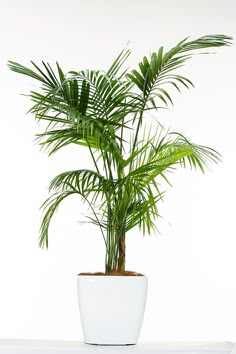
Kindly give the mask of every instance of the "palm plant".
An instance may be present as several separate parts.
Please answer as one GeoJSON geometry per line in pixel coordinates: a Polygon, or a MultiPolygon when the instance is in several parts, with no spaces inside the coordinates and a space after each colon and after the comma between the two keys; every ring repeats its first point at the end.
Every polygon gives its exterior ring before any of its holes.
{"type": "Polygon", "coordinates": [[[50,155],[70,144],[77,144],[88,148],[94,165],[94,170],[82,169],[64,172],[55,177],[50,184],[49,189],[52,194],[43,204],[44,215],[40,230],[39,245],[48,247],[48,231],[51,220],[61,202],[70,195],[77,194],[88,203],[93,215],[88,217],[91,222],[99,227],[104,240],[106,252],[105,265],[105,273],[125,272],[125,241],[127,232],[136,226],[140,227],[144,233],[150,234],[156,227],[156,220],[159,215],[157,207],[158,201],[163,198],[163,193],[160,189],[160,179],[167,181],[168,172],[178,165],[198,169],[203,172],[208,163],[219,161],[219,154],[211,148],[192,143],[181,134],[165,131],[159,123],[153,134],[153,129],[145,129],[145,119],[148,113],[160,110],[172,102],[170,87],[180,91],[182,87],[190,88],[193,84],[189,79],[176,73],[193,55],[203,49],[230,45],[231,38],[224,35],[208,35],[194,40],[184,39],[166,53],[162,47],[141,61],[138,69],[130,72],[120,71],[130,54],[130,50],[124,49],[106,72],[98,70],[71,71],[65,75],[58,62],[54,71],[48,63],[43,62],[41,67],[32,62],[33,70],[10,60],[8,68],[18,73],[29,76],[39,82],[41,88],[37,91],[31,91],[29,96],[34,104],[30,110],[36,119],[47,123],[43,132],[37,135],[40,144],[47,149],[50,155]]]}

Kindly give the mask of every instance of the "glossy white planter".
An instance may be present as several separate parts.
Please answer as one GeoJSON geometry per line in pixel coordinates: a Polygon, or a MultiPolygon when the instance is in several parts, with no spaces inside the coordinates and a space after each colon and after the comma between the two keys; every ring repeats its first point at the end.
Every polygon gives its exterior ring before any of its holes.
{"type": "Polygon", "coordinates": [[[121,345],[136,344],[138,339],[143,319],[146,301],[147,287],[147,277],[143,276],[94,276],[78,275],[78,296],[80,313],[85,343],[91,344],[110,345],[121,345]]]}

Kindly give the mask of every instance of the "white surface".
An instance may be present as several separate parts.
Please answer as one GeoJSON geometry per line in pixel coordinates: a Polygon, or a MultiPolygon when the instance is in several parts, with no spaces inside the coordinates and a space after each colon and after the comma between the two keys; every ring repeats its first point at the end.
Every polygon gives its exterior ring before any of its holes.
{"type": "Polygon", "coordinates": [[[148,343],[143,343],[133,346],[102,346],[90,345],[79,342],[52,341],[20,340],[0,340],[0,354],[6,353],[10,354],[37,353],[51,354],[58,353],[62,354],[65,353],[79,353],[83,354],[90,353],[112,353],[114,354],[123,352],[126,353],[137,353],[144,354],[148,353],[169,354],[182,354],[180,353],[189,354],[233,354],[235,349],[235,344],[228,342],[216,342],[212,343],[206,342],[170,342],[148,343]]]}
{"type": "MultiPolygon", "coordinates": [[[[64,70],[90,68],[106,68],[129,40],[132,53],[126,65],[133,69],[143,56],[163,45],[168,49],[178,41],[190,35],[194,37],[212,33],[224,33],[236,37],[236,0],[228,0],[0,0],[0,33],[1,161],[0,183],[1,187],[0,260],[0,336],[8,338],[41,338],[71,340],[82,340],[82,330],[79,320],[76,287],[76,276],[79,272],[103,270],[104,262],[103,240],[96,228],[78,224],[87,208],[76,198],[67,201],[58,212],[50,228],[49,251],[41,251],[37,245],[41,214],[39,207],[47,196],[48,183],[57,174],[63,171],[90,166],[85,148],[69,148],[49,158],[41,151],[34,141],[34,134],[42,131],[33,119],[25,114],[29,107],[29,100],[19,94],[35,88],[32,80],[8,71],[5,61],[12,59],[28,66],[31,59],[39,63],[42,59],[51,63],[58,60],[64,70]]],[[[159,205],[159,211],[162,217],[158,225],[160,235],[142,238],[138,228],[127,237],[127,269],[138,271],[147,275],[149,279],[149,291],[145,315],[140,340],[227,340],[236,341],[235,322],[236,316],[236,283],[235,279],[236,259],[235,210],[236,190],[235,143],[236,121],[235,115],[236,47],[234,42],[234,47],[215,50],[218,54],[197,56],[180,71],[194,82],[195,88],[174,94],[174,107],[160,113],[158,119],[167,126],[184,133],[195,142],[213,147],[221,153],[223,162],[217,166],[212,166],[205,176],[182,170],[170,176],[173,188],[168,187],[165,202],[159,205]]]]}
{"type": "Polygon", "coordinates": [[[139,338],[139,334],[143,319],[146,302],[148,278],[143,276],[127,276],[119,277],[111,276],[107,277],[101,276],[77,276],[79,305],[83,331],[84,335],[84,342],[92,344],[108,344],[115,345],[136,344],[139,338]]]}

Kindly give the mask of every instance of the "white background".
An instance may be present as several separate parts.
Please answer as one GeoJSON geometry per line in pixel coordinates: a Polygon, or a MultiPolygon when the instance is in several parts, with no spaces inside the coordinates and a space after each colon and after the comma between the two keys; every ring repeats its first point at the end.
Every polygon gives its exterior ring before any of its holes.
{"type": "MultiPolygon", "coordinates": [[[[36,82],[32,80],[9,71],[6,66],[7,59],[29,65],[30,59],[39,62],[43,59],[53,64],[57,59],[65,71],[92,68],[106,69],[115,57],[128,41],[133,53],[128,65],[133,69],[143,56],[163,45],[168,48],[189,35],[195,37],[207,34],[222,33],[235,36],[236,4],[234,0],[180,0],[176,1],[132,0],[0,0],[0,68],[1,126],[0,143],[1,161],[0,184],[1,188],[0,257],[0,338],[82,339],[76,296],[76,274],[82,271],[92,271],[103,270],[104,247],[99,230],[89,225],[80,225],[81,213],[87,211],[78,199],[70,199],[61,207],[50,228],[50,242],[48,251],[39,250],[37,242],[41,215],[39,207],[46,197],[48,183],[58,172],[88,166],[86,149],[70,147],[49,158],[34,142],[34,134],[41,131],[32,117],[24,115],[30,106],[29,100],[19,94],[28,92],[36,82]]],[[[236,340],[236,280],[235,183],[236,179],[235,158],[235,78],[235,47],[218,49],[215,55],[195,57],[182,72],[195,82],[195,89],[174,95],[176,105],[158,117],[166,126],[185,134],[195,142],[213,147],[222,154],[222,163],[211,167],[205,176],[195,172],[182,170],[170,177],[174,187],[169,190],[164,203],[159,206],[163,218],[159,224],[160,235],[143,238],[138,229],[129,234],[127,240],[127,269],[139,271],[149,276],[149,292],[145,318],[140,340],[236,340]]]]}

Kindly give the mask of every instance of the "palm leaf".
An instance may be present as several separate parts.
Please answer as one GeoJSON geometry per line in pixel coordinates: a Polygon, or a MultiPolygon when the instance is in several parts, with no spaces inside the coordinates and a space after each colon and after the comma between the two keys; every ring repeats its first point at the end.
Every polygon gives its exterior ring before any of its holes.
{"type": "Polygon", "coordinates": [[[71,190],[70,191],[66,191],[61,193],[57,193],[53,195],[46,200],[42,206],[43,209],[45,213],[41,224],[39,242],[40,247],[44,248],[44,247],[48,248],[48,231],[51,220],[58,208],[62,201],[69,196],[78,192],[71,190]]]}
{"type": "Polygon", "coordinates": [[[161,92],[165,95],[159,93],[160,90],[164,90],[160,86],[167,83],[175,86],[179,91],[180,89],[178,83],[188,87],[193,85],[191,81],[185,77],[174,74],[175,70],[183,66],[193,55],[192,51],[198,51],[202,49],[225,46],[230,45],[232,38],[224,35],[207,35],[191,41],[187,38],[180,42],[175,47],[164,53],[163,47],[160,47],[157,53],[152,53],[149,60],[145,56],[140,64],[139,62],[139,70],[141,71],[134,70],[130,73],[127,76],[131,82],[137,86],[142,92],[144,101],[149,104],[151,100],[158,98],[162,100],[167,106],[167,102],[165,96],[172,102],[169,94],[166,90],[161,92]]]}

